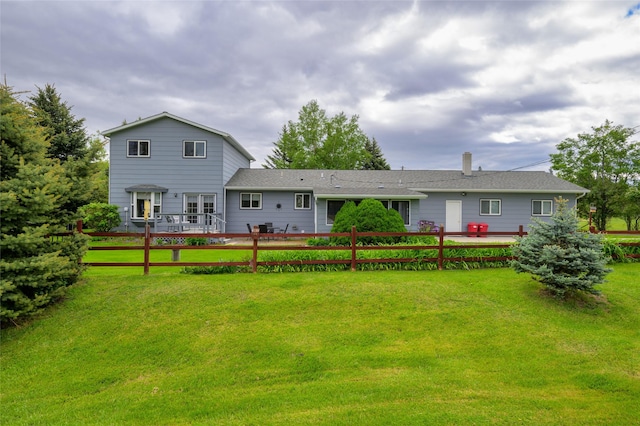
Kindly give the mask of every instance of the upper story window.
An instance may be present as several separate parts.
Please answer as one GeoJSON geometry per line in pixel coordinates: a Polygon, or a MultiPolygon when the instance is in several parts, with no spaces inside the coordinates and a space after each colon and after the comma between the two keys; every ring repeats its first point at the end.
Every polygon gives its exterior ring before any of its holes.
{"type": "Polygon", "coordinates": [[[297,209],[311,209],[311,194],[307,193],[296,193],[295,196],[295,204],[294,208],[297,209]]]}
{"type": "Polygon", "coordinates": [[[501,215],[501,199],[480,199],[480,215],[501,215]]]}
{"type": "Polygon", "coordinates": [[[150,140],[128,140],[127,143],[128,147],[127,148],[127,157],[150,157],[150,140]]]}
{"type": "Polygon", "coordinates": [[[532,216],[551,216],[553,209],[553,204],[552,200],[532,200],[532,216]]]}
{"type": "Polygon", "coordinates": [[[240,193],[240,209],[262,209],[262,193],[240,193]]]}
{"type": "Polygon", "coordinates": [[[183,157],[188,158],[206,158],[206,141],[183,141],[183,157]]]}

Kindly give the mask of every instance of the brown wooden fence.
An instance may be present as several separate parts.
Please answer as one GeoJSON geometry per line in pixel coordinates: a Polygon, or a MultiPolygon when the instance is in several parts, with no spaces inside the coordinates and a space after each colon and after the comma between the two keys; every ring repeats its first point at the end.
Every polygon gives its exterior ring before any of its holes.
{"type": "MultiPolygon", "coordinates": [[[[255,273],[259,266],[329,264],[349,264],[352,271],[356,270],[358,264],[369,263],[381,263],[436,262],[439,270],[443,269],[444,262],[508,261],[514,256],[498,256],[446,257],[444,251],[454,249],[506,248],[511,246],[511,242],[485,242],[457,244],[443,243],[449,237],[478,237],[478,241],[482,241],[482,237],[499,237],[503,238],[527,235],[522,226],[515,232],[484,232],[480,234],[467,232],[445,232],[441,226],[438,232],[379,233],[369,232],[357,232],[355,226],[350,233],[326,233],[304,234],[304,239],[322,237],[349,237],[352,243],[348,246],[307,246],[303,244],[292,245],[290,240],[300,240],[302,234],[226,233],[187,233],[165,232],[152,233],[148,224],[143,234],[90,232],[85,234],[96,237],[128,238],[136,237],[143,238],[143,245],[93,246],[89,250],[144,250],[142,262],[81,262],[89,266],[99,266],[114,267],[131,266],[142,267],[147,276],[151,267],[166,266],[233,266],[248,267],[255,273]],[[350,252],[350,259],[302,260],[270,262],[258,261],[259,251],[341,250],[350,252]],[[215,262],[186,262],[178,260],[180,250],[251,250],[252,255],[249,261],[215,262]],[[381,245],[369,246],[356,244],[358,237],[375,237],[424,236],[431,235],[437,239],[437,245],[381,245]],[[358,259],[357,252],[372,250],[437,250],[437,256],[429,258],[388,258],[358,259]],[[204,245],[168,244],[152,244],[153,240],[174,241],[188,238],[205,238],[209,242],[213,240],[240,239],[248,242],[244,244],[209,244],[204,245]],[[150,262],[150,250],[172,250],[175,261],[167,262],[150,262]]],[[[640,235],[640,231],[615,231],[607,234],[640,235]]],[[[639,242],[619,243],[620,246],[640,246],[639,242]]],[[[625,255],[631,258],[640,258],[640,254],[625,255]]],[[[83,232],[81,222],[78,222],[78,232],[83,232]]]]}

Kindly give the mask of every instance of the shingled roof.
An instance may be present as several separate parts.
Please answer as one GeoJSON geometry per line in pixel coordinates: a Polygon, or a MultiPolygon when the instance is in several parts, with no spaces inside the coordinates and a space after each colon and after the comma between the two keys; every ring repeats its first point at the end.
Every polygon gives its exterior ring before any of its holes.
{"type": "Polygon", "coordinates": [[[312,191],[318,196],[370,196],[381,195],[406,198],[423,198],[425,192],[449,192],[453,191],[511,193],[525,192],[578,194],[588,192],[588,190],[543,171],[474,171],[469,175],[465,175],[459,170],[304,170],[282,169],[239,169],[227,183],[226,188],[232,190],[277,190],[312,191]]]}

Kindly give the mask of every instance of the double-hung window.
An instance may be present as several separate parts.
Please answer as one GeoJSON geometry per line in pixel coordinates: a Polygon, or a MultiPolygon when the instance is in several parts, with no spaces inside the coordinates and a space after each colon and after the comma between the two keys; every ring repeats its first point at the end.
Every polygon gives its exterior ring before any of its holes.
{"type": "Polygon", "coordinates": [[[501,199],[480,199],[480,215],[501,215],[501,199]]]}
{"type": "Polygon", "coordinates": [[[206,141],[192,141],[185,140],[183,143],[183,157],[188,158],[206,158],[206,141]]]}
{"type": "Polygon", "coordinates": [[[131,215],[132,219],[144,219],[144,213],[145,201],[149,201],[150,207],[149,218],[158,217],[160,216],[162,209],[162,192],[131,192],[131,215]]]}
{"type": "Polygon", "coordinates": [[[150,157],[150,140],[127,140],[127,157],[150,157]]]}
{"type": "Polygon", "coordinates": [[[262,209],[262,193],[240,193],[240,209],[262,209]]]}
{"type": "Polygon", "coordinates": [[[553,209],[553,204],[552,200],[532,200],[532,216],[551,216],[553,209]]]}
{"type": "Polygon", "coordinates": [[[307,193],[296,193],[295,196],[295,204],[294,208],[297,209],[311,209],[311,194],[307,193]]]}

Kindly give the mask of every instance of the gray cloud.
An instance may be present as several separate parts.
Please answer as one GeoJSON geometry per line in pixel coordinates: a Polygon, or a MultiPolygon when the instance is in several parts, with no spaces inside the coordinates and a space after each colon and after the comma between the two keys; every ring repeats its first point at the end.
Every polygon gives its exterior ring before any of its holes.
{"type": "Polygon", "coordinates": [[[2,72],[16,91],[32,90],[47,83],[54,83],[77,117],[85,117],[89,133],[165,111],[229,132],[257,158],[256,167],[269,154],[281,128],[289,120],[295,120],[301,107],[314,98],[330,113],[358,114],[363,131],[376,139],[393,168],[458,168],[463,151],[473,151],[475,164],[487,169],[510,169],[547,159],[555,144],[608,119],[631,127],[640,124],[640,80],[636,73],[640,63],[640,15],[625,16],[634,2],[413,1],[218,2],[214,1],[169,2],[4,1],[1,13],[2,72]]]}

